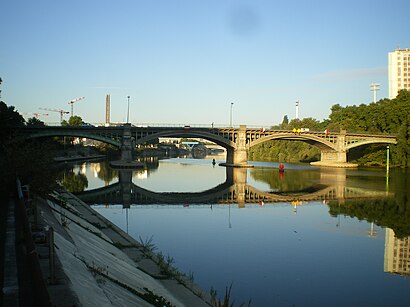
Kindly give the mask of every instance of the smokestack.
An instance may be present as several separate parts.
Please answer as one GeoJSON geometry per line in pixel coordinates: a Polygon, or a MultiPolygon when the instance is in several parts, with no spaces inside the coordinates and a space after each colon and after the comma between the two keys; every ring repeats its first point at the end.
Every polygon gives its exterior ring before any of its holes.
{"type": "Polygon", "coordinates": [[[110,123],[110,94],[107,94],[106,97],[106,112],[105,121],[106,125],[109,125],[110,123]]]}

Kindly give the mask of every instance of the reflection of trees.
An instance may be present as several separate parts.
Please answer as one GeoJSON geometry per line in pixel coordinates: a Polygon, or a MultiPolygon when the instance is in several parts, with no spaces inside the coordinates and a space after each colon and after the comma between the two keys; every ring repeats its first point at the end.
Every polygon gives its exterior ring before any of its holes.
{"type": "Polygon", "coordinates": [[[401,202],[397,199],[381,199],[370,201],[369,200],[363,201],[346,201],[345,203],[341,203],[330,201],[329,203],[329,213],[334,217],[340,214],[358,218],[360,220],[365,220],[369,222],[373,222],[379,226],[389,227],[389,228],[393,229],[397,238],[402,238],[406,236],[410,236],[410,206],[405,202],[401,202]]]}
{"type": "Polygon", "coordinates": [[[250,176],[254,179],[258,181],[264,182],[268,184],[272,190],[280,192],[303,191],[308,189],[312,186],[312,182],[318,181],[320,178],[320,173],[311,171],[300,171],[286,170],[284,174],[279,174],[278,169],[259,169],[255,168],[255,169],[250,170],[250,176]]]}
{"type": "Polygon", "coordinates": [[[88,186],[88,182],[87,178],[84,174],[71,172],[66,174],[62,180],[62,183],[65,189],[66,189],[71,192],[76,193],[84,191],[88,186]]]}
{"type": "MultiPolygon", "coordinates": [[[[340,213],[346,215],[370,222],[374,222],[375,224],[393,229],[394,232],[397,238],[403,238],[410,235],[410,177],[408,172],[404,170],[396,170],[391,173],[389,186],[389,190],[395,193],[394,199],[390,198],[373,200],[353,201],[347,201],[339,205],[337,202],[329,202],[329,212],[332,216],[336,216],[340,213]]],[[[372,178],[373,183],[377,181],[376,177],[372,178]]]]}
{"type": "Polygon", "coordinates": [[[105,182],[110,182],[114,180],[112,179],[118,178],[118,171],[110,167],[108,161],[104,161],[99,164],[100,167],[98,172],[97,174],[98,178],[104,181],[105,182]]]}

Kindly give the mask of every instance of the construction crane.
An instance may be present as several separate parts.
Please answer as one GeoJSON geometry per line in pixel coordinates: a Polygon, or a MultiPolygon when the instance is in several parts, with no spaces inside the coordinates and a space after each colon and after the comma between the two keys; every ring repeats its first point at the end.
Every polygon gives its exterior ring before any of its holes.
{"type": "Polygon", "coordinates": [[[71,116],[73,116],[73,107],[74,103],[81,100],[85,98],[86,97],[82,97],[74,99],[73,99],[68,102],[68,104],[71,104],[71,116]]]}
{"type": "Polygon", "coordinates": [[[52,109],[44,108],[40,108],[38,109],[49,111],[55,112],[59,112],[60,114],[60,124],[63,120],[63,116],[64,114],[68,114],[71,112],[63,110],[52,109]]]}
{"type": "Polygon", "coordinates": [[[50,114],[38,113],[30,113],[24,112],[21,114],[26,115],[30,116],[31,115],[37,118],[41,116],[47,116],[50,114]]]}

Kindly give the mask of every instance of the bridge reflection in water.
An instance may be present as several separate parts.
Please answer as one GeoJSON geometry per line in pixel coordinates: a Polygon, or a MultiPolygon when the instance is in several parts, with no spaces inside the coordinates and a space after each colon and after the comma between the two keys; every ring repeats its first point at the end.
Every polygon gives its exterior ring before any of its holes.
{"type": "Polygon", "coordinates": [[[247,204],[257,204],[282,202],[294,204],[300,204],[304,202],[315,201],[325,201],[336,200],[343,203],[346,200],[369,199],[378,199],[392,196],[392,194],[379,189],[375,190],[370,190],[367,188],[348,186],[346,183],[346,173],[344,169],[334,170],[330,173],[321,173],[320,180],[309,187],[302,190],[294,191],[280,192],[262,191],[247,183],[247,169],[241,168],[226,168],[226,178],[225,182],[207,190],[199,192],[156,192],[145,189],[135,184],[132,180],[132,170],[119,170],[119,182],[101,188],[82,192],[75,194],[87,204],[103,204],[107,205],[122,204],[126,209],[132,204],[177,204],[181,205],[212,204],[238,204],[239,207],[243,207],[247,204]]]}

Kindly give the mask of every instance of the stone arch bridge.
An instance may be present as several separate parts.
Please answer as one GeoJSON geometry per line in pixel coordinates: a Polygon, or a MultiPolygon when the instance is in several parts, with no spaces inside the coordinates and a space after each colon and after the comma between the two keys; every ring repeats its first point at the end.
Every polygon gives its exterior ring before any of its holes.
{"type": "Polygon", "coordinates": [[[241,125],[237,128],[231,128],[181,127],[135,127],[130,124],[126,124],[116,127],[50,127],[27,127],[22,130],[30,138],[62,136],[82,137],[101,141],[118,147],[121,151],[122,160],[130,160],[133,147],[137,144],[143,144],[162,137],[201,138],[214,142],[227,150],[226,166],[246,166],[248,158],[248,149],[258,144],[272,140],[279,140],[302,141],[310,144],[320,149],[321,157],[319,164],[329,166],[348,166],[347,154],[350,149],[369,144],[397,144],[397,138],[393,135],[383,135],[348,133],[344,131],[337,133],[332,132],[328,133],[311,131],[296,133],[289,130],[270,130],[249,128],[245,125],[241,125]]]}

